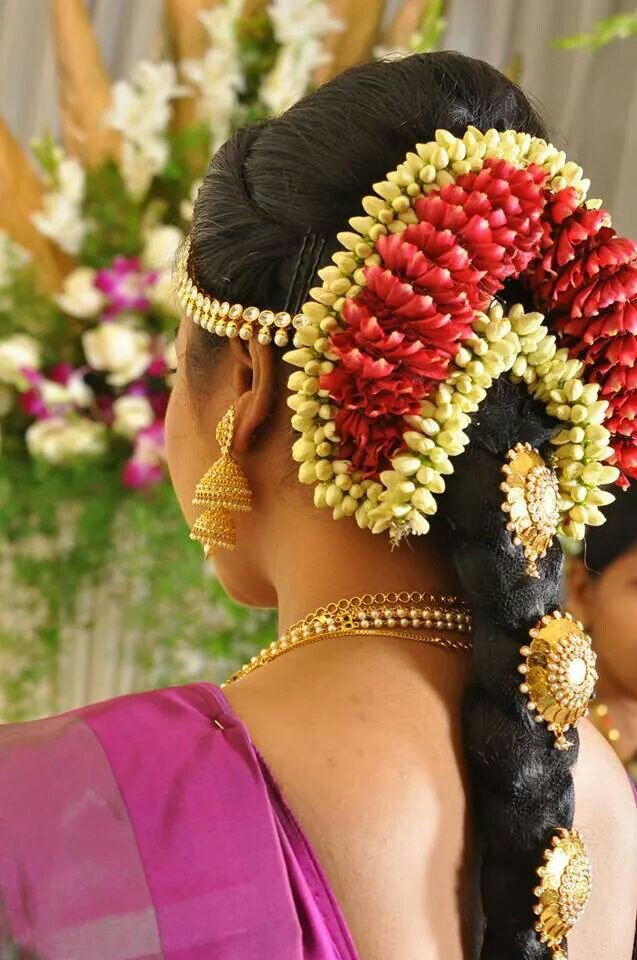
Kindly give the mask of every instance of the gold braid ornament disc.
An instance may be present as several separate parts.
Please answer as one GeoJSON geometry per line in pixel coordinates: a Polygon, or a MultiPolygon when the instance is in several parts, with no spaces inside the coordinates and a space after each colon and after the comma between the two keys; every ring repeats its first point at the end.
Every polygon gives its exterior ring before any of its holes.
{"type": "Polygon", "coordinates": [[[525,678],[519,690],[528,696],[528,709],[535,713],[537,723],[546,722],[549,730],[556,735],[555,747],[563,751],[571,746],[564,734],[581,719],[587,715],[598,677],[595,655],[590,638],[583,629],[583,625],[569,614],[556,611],[550,615],[543,616],[538,625],[530,631],[531,644],[520,649],[524,662],[517,668],[525,678]]]}
{"type": "Polygon", "coordinates": [[[530,576],[538,577],[537,561],[546,555],[556,533],[560,522],[559,503],[559,484],[555,472],[547,466],[539,451],[527,443],[519,443],[507,453],[507,462],[501,468],[507,479],[501,485],[501,490],[507,495],[501,509],[510,516],[506,527],[513,535],[514,544],[522,546],[527,564],[527,572],[530,576]]]}
{"type": "Polygon", "coordinates": [[[584,911],[590,896],[592,884],[591,868],[584,842],[578,831],[560,828],[551,840],[551,846],[543,852],[544,863],[537,871],[541,883],[533,891],[537,901],[533,911],[538,918],[534,927],[541,941],[552,950],[553,960],[565,960],[566,954],[563,942],[584,911]]]}

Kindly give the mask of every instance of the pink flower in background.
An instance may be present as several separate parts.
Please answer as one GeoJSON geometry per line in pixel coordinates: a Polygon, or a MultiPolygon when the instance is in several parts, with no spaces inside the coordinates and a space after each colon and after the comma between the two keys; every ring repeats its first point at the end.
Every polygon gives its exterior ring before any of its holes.
{"type": "Polygon", "coordinates": [[[24,412],[36,419],[43,419],[53,416],[64,415],[74,410],[79,411],[92,406],[94,395],[83,379],[88,367],[74,368],[69,363],[59,363],[45,376],[34,368],[24,367],[22,372],[30,387],[20,395],[20,405],[24,412]]]}
{"type": "Polygon", "coordinates": [[[95,281],[95,287],[104,294],[108,302],[103,314],[104,319],[110,319],[124,311],[131,310],[143,312],[149,310],[151,304],[147,293],[157,280],[157,272],[142,270],[139,258],[116,256],[110,268],[99,269],[95,281]]]}
{"type": "Polygon", "coordinates": [[[112,425],[114,418],[113,406],[114,402],[114,398],[108,394],[97,394],[95,398],[97,410],[97,417],[108,426],[112,425]]]}
{"type": "Polygon", "coordinates": [[[164,377],[168,370],[168,366],[165,358],[163,354],[159,354],[154,357],[146,371],[147,375],[159,378],[164,377]]]}
{"type": "Polygon", "coordinates": [[[20,394],[19,400],[19,404],[22,410],[28,415],[37,419],[43,419],[50,415],[50,413],[42,396],[41,385],[44,380],[43,375],[33,368],[24,367],[21,372],[30,385],[28,389],[20,394]]]}
{"type": "Polygon", "coordinates": [[[141,430],[136,437],[133,455],[123,468],[122,481],[124,486],[135,488],[146,488],[160,483],[164,478],[164,425],[162,420],[156,420],[149,426],[141,430]]]}

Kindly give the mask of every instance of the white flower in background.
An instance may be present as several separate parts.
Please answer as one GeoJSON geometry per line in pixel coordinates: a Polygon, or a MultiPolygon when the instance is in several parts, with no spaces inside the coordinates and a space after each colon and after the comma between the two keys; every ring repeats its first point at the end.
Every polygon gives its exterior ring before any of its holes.
{"type": "Polygon", "coordinates": [[[180,214],[183,220],[188,222],[192,221],[194,205],[202,180],[198,179],[193,182],[190,191],[190,195],[188,200],[182,200],[180,207],[180,214]]]}
{"type": "Polygon", "coordinates": [[[154,421],[154,412],[146,396],[127,395],[115,399],[113,406],[114,417],[113,430],[131,440],[135,438],[139,431],[149,426],[154,421]]]}
{"type": "Polygon", "coordinates": [[[66,382],[62,383],[45,378],[41,379],[37,384],[37,388],[45,405],[49,410],[53,410],[57,407],[71,405],[76,407],[87,408],[92,404],[94,397],[93,391],[85,382],[82,372],[76,370],[71,373],[66,382]]]}
{"type": "Polygon", "coordinates": [[[125,141],[122,146],[120,165],[120,171],[129,192],[133,198],[139,199],[143,198],[156,174],[160,173],[166,164],[169,155],[168,144],[164,139],[153,138],[140,145],[132,141],[125,141]]]}
{"type": "Polygon", "coordinates": [[[85,381],[81,371],[73,371],[65,384],[69,400],[74,406],[79,407],[86,408],[90,407],[94,399],[94,394],[92,390],[85,381]]]}
{"type": "Polygon", "coordinates": [[[14,272],[31,259],[29,253],[20,246],[4,231],[0,231],[0,288],[7,286],[12,281],[14,272]]]}
{"type": "Polygon", "coordinates": [[[179,246],[183,240],[183,233],[179,228],[169,225],[159,225],[149,229],[145,235],[141,259],[144,267],[157,272],[157,278],[155,283],[149,291],[149,295],[152,301],[176,314],[178,308],[175,296],[174,265],[176,254],[179,246]]]}
{"type": "Polygon", "coordinates": [[[156,64],[143,60],[136,68],[130,81],[118,81],[113,85],[111,105],[104,118],[105,123],[122,134],[123,140],[120,169],[127,188],[133,197],[140,199],[146,192],[154,176],[163,170],[168,158],[168,146],[165,135],[170,119],[170,101],[187,93],[186,88],[178,85],[175,66],[168,62],[156,64]]]}
{"type": "Polygon", "coordinates": [[[273,26],[275,38],[281,46],[274,66],[262,83],[260,94],[261,100],[274,113],[280,113],[292,106],[308,90],[314,70],[330,61],[330,56],[323,44],[323,37],[329,33],[342,30],[344,26],[343,22],[332,16],[325,0],[272,0],[268,10],[273,26]]]}
{"type": "Polygon", "coordinates": [[[85,332],[82,337],[83,346],[88,363],[95,369],[108,372],[107,381],[114,386],[124,386],[137,378],[145,371],[152,359],[150,334],[128,325],[121,320],[106,322],[93,329],[85,332]]]}
{"type": "Polygon", "coordinates": [[[56,157],[57,163],[51,189],[43,196],[43,208],[32,215],[32,221],[40,233],[52,240],[64,251],[70,254],[77,254],[81,247],[88,226],[82,215],[82,208],[85,190],[85,170],[76,159],[67,157],[60,148],[56,148],[56,157]]]}
{"type": "Polygon", "coordinates": [[[0,418],[5,417],[12,407],[14,398],[14,391],[7,386],[0,384],[0,418]]]}
{"type": "Polygon", "coordinates": [[[96,276],[96,270],[86,266],[80,266],[71,271],[65,278],[62,293],[57,295],[55,299],[59,306],[69,315],[80,318],[91,317],[97,315],[104,305],[105,299],[101,291],[96,288],[94,284],[96,276]]]}
{"type": "Polygon", "coordinates": [[[37,421],[30,425],[26,432],[27,447],[32,456],[41,458],[51,463],[57,464],[69,461],[80,456],[89,456],[101,454],[106,448],[107,433],[104,424],[75,416],[67,417],[56,416],[37,421]]]}
{"type": "Polygon", "coordinates": [[[147,231],[144,238],[144,245],[142,253],[142,262],[147,269],[159,271],[172,268],[177,250],[183,239],[183,233],[179,228],[171,225],[158,225],[147,231]]]}
{"type": "Polygon", "coordinates": [[[303,44],[309,39],[322,37],[328,33],[343,30],[344,22],[332,16],[328,4],[322,0],[272,0],[268,8],[268,14],[272,22],[276,39],[281,45],[296,44],[303,44]]]}
{"type": "Polygon", "coordinates": [[[212,147],[213,151],[226,140],[230,132],[232,119],[238,107],[238,96],[244,89],[244,78],[240,65],[239,48],[236,33],[236,22],[241,12],[242,0],[226,0],[225,4],[219,4],[212,10],[201,11],[199,17],[209,35],[210,45],[202,59],[185,59],[179,64],[183,75],[196,89],[199,97],[198,106],[200,118],[209,126],[212,134],[212,147]]]}
{"type": "Polygon", "coordinates": [[[24,368],[38,369],[41,361],[40,347],[36,339],[27,334],[16,333],[0,341],[0,381],[11,385],[22,386],[23,378],[20,371],[24,368]]]}
{"type": "Polygon", "coordinates": [[[274,67],[263,80],[260,91],[260,97],[262,101],[272,113],[279,114],[285,111],[302,97],[307,91],[313,68],[325,63],[326,59],[322,45],[316,41],[309,40],[303,45],[291,44],[280,49],[274,67]]]}

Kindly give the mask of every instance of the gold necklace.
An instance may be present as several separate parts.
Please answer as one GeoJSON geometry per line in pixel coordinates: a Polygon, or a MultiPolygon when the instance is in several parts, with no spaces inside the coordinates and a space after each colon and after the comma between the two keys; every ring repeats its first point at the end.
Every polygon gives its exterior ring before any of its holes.
{"type": "Polygon", "coordinates": [[[417,631],[433,629],[469,635],[472,631],[472,620],[469,607],[454,596],[415,592],[368,594],[338,601],[318,609],[293,625],[279,639],[274,641],[233,674],[220,686],[224,687],[238,680],[290,650],[316,642],[326,637],[351,636],[371,636],[394,637],[438,645],[446,648],[468,651],[473,646],[468,638],[456,639],[421,633],[417,631]]]}

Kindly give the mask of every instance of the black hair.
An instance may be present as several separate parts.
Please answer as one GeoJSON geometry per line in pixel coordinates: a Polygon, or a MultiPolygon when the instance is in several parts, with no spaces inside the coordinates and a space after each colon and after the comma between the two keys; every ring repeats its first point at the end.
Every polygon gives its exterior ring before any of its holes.
{"type": "Polygon", "coordinates": [[[609,565],[637,546],[637,484],[633,483],[626,491],[615,490],[616,501],[603,511],[607,522],[599,527],[593,527],[587,532],[585,544],[585,563],[591,573],[602,574],[609,565]]]}
{"type": "MultiPolygon", "coordinates": [[[[440,52],[353,67],[299,102],[282,116],[239,130],[214,156],[195,203],[192,233],[192,264],[200,286],[220,297],[281,311],[286,303],[298,258],[308,230],[324,240],[323,266],[337,246],[336,233],[347,228],[348,218],[361,213],[360,199],[419,142],[430,141],[439,127],[461,137],[469,124],[481,129],[514,129],[544,138],[548,135],[539,116],[520,88],[488,64],[454,53],[440,52]]],[[[501,509],[501,471],[508,449],[521,440],[545,448],[554,424],[524,386],[503,379],[494,384],[470,427],[471,441],[440,499],[441,513],[453,529],[453,556],[464,592],[475,612],[473,678],[466,695],[463,725],[476,825],[482,840],[482,897],[485,922],[483,960],[544,960],[549,954],[534,931],[533,887],[542,852],[557,827],[571,827],[574,808],[571,768],[577,757],[577,734],[569,732],[572,749],[560,753],[546,729],[534,723],[518,688],[520,651],[537,619],[558,607],[562,557],[557,543],[540,564],[540,578],[528,577],[520,547],[514,546],[501,509]]],[[[193,361],[206,367],[209,352],[225,342],[198,329],[193,331],[193,361]]],[[[304,277],[306,291],[314,284],[314,277],[304,277]]]]}

